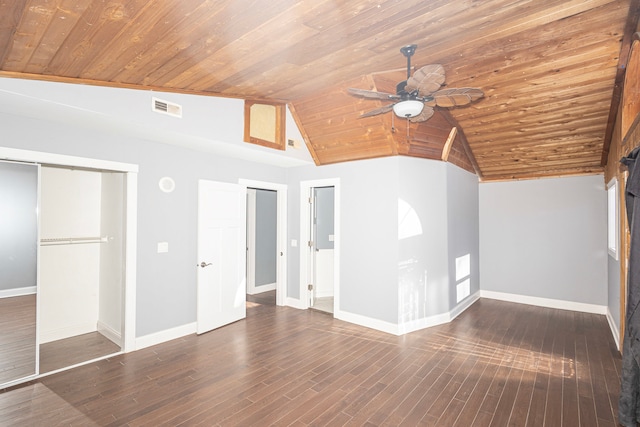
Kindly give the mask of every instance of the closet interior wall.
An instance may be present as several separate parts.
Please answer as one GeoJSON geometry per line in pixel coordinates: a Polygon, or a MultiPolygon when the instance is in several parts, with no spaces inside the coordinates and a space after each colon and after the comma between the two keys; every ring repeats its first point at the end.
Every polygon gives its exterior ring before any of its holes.
{"type": "Polygon", "coordinates": [[[39,332],[40,344],[47,343],[97,331],[121,347],[122,332],[123,284],[122,254],[123,218],[123,174],[88,170],[82,170],[43,166],[41,175],[40,274],[39,301],[39,332]]]}

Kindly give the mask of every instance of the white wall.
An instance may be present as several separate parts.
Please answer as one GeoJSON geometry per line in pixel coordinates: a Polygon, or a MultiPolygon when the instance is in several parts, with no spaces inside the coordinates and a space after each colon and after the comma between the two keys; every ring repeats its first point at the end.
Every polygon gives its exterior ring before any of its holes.
{"type": "Polygon", "coordinates": [[[101,245],[100,262],[99,304],[98,313],[98,330],[117,344],[122,345],[123,289],[123,266],[124,230],[123,226],[124,204],[124,174],[104,172],[102,176],[101,197],[101,235],[107,238],[108,242],[101,245]]]}
{"type": "MultiPolygon", "coordinates": [[[[98,318],[98,294],[100,275],[100,243],[42,246],[40,251],[39,322],[40,343],[61,339],[96,330],[98,318]]],[[[101,173],[46,167],[41,167],[41,239],[76,237],[90,237],[101,236],[101,173]]]]}
{"type": "Polygon", "coordinates": [[[607,219],[606,214],[607,198],[602,175],[547,179],[512,182],[486,183],[480,185],[479,196],[480,228],[480,288],[485,291],[603,306],[607,306],[607,219]]]}

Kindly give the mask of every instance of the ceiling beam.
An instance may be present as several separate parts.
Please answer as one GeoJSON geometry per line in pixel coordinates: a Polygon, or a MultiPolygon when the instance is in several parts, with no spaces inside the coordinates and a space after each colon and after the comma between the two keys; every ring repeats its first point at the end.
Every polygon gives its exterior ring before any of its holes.
{"type": "Polygon", "coordinates": [[[623,91],[624,78],[634,35],[636,33],[640,16],[640,0],[631,0],[629,11],[625,25],[616,73],[615,81],[607,124],[604,139],[601,160],[601,167],[607,164],[609,152],[612,140],[623,91]]]}
{"type": "Polygon", "coordinates": [[[442,109],[443,115],[451,126],[457,128],[457,135],[459,136],[461,144],[479,180],[482,180],[483,174],[471,149],[463,129],[460,126],[455,118],[451,114],[448,110],[442,109]]]}

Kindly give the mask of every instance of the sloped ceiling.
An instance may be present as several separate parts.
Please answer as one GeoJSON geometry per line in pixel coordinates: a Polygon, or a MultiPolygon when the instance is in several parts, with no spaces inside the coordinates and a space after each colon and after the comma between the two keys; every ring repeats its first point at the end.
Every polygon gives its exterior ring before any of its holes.
{"type": "Polygon", "coordinates": [[[435,158],[452,126],[458,130],[450,160],[477,173],[484,180],[512,179],[602,172],[612,131],[629,42],[637,27],[639,0],[452,0],[378,0],[294,2],[290,0],[257,1],[241,0],[91,1],[7,0],[0,2],[0,76],[182,92],[207,95],[289,102],[315,161],[319,164],[398,154],[435,158]],[[419,45],[412,63],[416,67],[439,62],[446,68],[446,87],[479,87],[486,96],[469,106],[442,112],[426,123],[412,126],[407,133],[404,123],[387,115],[359,120],[360,113],[376,107],[377,102],[354,99],[346,94],[346,87],[379,88],[394,80],[393,71],[405,67],[399,48],[412,43],[419,45]]]}

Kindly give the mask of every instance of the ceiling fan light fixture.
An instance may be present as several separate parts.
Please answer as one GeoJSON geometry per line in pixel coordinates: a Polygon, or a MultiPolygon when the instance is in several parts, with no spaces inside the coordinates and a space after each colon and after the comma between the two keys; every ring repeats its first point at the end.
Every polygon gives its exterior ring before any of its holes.
{"type": "Polygon", "coordinates": [[[421,101],[415,100],[405,100],[397,103],[393,106],[393,110],[396,115],[403,118],[411,118],[417,116],[422,112],[424,105],[421,101]]]}

